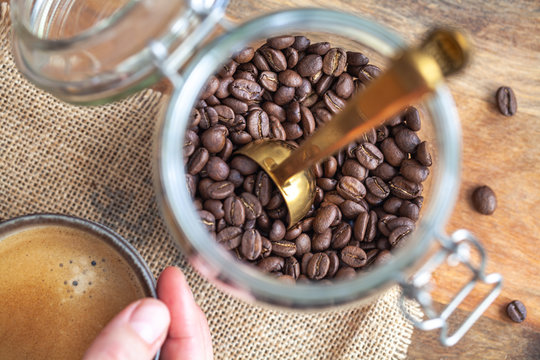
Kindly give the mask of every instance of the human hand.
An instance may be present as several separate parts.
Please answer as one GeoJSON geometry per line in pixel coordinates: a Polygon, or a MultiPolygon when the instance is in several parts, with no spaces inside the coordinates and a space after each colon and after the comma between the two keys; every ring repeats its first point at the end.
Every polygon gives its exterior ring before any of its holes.
{"type": "Polygon", "coordinates": [[[206,318],[204,314],[194,300],[193,296],[182,272],[177,267],[168,267],[161,273],[157,286],[157,292],[159,300],[150,298],[139,300],[129,305],[110,321],[94,341],[84,356],[83,360],[114,360],[118,359],[141,360],[148,360],[153,358],[161,345],[161,359],[166,360],[180,359],[209,360],[213,359],[211,337],[206,318]]]}

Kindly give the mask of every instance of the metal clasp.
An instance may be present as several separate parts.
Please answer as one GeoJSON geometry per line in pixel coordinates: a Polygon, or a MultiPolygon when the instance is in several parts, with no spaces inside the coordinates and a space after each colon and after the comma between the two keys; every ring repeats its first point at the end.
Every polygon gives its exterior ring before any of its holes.
{"type": "Polygon", "coordinates": [[[443,235],[438,239],[442,247],[418,271],[410,280],[401,279],[399,282],[403,290],[399,301],[400,307],[405,316],[417,328],[425,331],[440,329],[440,343],[446,346],[452,346],[456,344],[500,293],[502,285],[502,276],[497,273],[486,275],[485,271],[486,255],[484,249],[475,236],[466,230],[458,230],[449,237],[443,235]],[[470,281],[464,285],[445,308],[439,314],[433,309],[431,296],[427,288],[429,284],[433,271],[446,261],[453,266],[461,263],[471,270],[473,275],[470,281]],[[448,319],[456,309],[479,282],[494,285],[491,290],[452,335],[448,335],[448,319]],[[416,300],[420,305],[426,316],[427,320],[419,320],[413,317],[405,307],[405,297],[416,300]],[[476,268],[470,261],[471,244],[478,251],[480,258],[480,264],[476,268]]]}

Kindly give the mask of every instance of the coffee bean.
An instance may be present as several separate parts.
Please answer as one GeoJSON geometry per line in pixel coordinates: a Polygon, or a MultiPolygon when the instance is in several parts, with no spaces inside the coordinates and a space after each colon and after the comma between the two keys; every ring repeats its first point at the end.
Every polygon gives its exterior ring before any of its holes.
{"type": "Polygon", "coordinates": [[[279,256],[285,257],[294,256],[296,252],[296,244],[293,242],[288,241],[284,240],[280,240],[276,241],[272,241],[272,253],[279,256]]]}
{"type": "Polygon", "coordinates": [[[365,185],[368,191],[375,196],[382,199],[386,198],[390,193],[390,190],[387,184],[381,179],[375,176],[371,177],[367,177],[365,181],[365,185]]]}
{"type": "Polygon", "coordinates": [[[248,229],[250,230],[246,230],[242,236],[241,245],[241,252],[244,257],[249,260],[255,260],[261,255],[262,251],[262,239],[260,234],[257,230],[253,229],[248,229]]]}
{"type": "Polygon", "coordinates": [[[200,98],[202,99],[206,99],[210,96],[214,94],[217,89],[219,85],[219,81],[216,76],[212,76],[207,82],[201,93],[200,98]]]}
{"type": "Polygon", "coordinates": [[[389,235],[388,240],[392,246],[396,246],[398,242],[399,242],[406,237],[414,230],[407,226],[400,226],[391,231],[389,235]]]}
{"type": "Polygon", "coordinates": [[[405,199],[409,199],[409,200],[421,195],[423,188],[422,184],[418,183],[412,182],[400,176],[397,176],[390,181],[389,186],[392,194],[400,198],[405,199]]]}
{"type": "Polygon", "coordinates": [[[346,266],[339,269],[335,276],[335,279],[341,280],[345,280],[352,279],[356,277],[356,273],[353,267],[346,266]]]}
{"type": "Polygon", "coordinates": [[[313,222],[313,230],[317,233],[321,233],[327,230],[333,222],[337,215],[338,208],[335,205],[333,206],[327,206],[319,209],[316,213],[315,218],[313,222]]]}
{"type": "Polygon", "coordinates": [[[500,113],[506,116],[511,116],[515,114],[517,110],[517,103],[515,95],[513,90],[509,87],[503,86],[498,89],[496,93],[496,100],[500,113]]]}
{"type": "Polygon", "coordinates": [[[246,218],[245,212],[245,208],[242,202],[238,197],[234,196],[229,196],[231,197],[226,198],[224,202],[224,218],[227,223],[234,226],[241,226],[244,222],[246,218]]]}
{"type": "Polygon", "coordinates": [[[294,98],[295,92],[295,88],[286,86],[280,86],[276,92],[273,97],[274,102],[278,105],[285,105],[292,101],[294,98]]]}
{"type": "Polygon", "coordinates": [[[299,60],[299,55],[297,50],[291,47],[289,47],[285,49],[284,48],[283,52],[287,60],[287,67],[290,68],[294,68],[297,64],[299,60]]]}
{"type": "Polygon", "coordinates": [[[247,47],[234,54],[233,57],[234,61],[240,64],[245,63],[247,63],[253,59],[254,53],[255,53],[253,48],[251,47],[247,47]]]}
{"type": "Polygon", "coordinates": [[[225,145],[226,141],[226,137],[227,137],[229,133],[226,127],[222,125],[214,125],[203,132],[200,138],[203,146],[211,153],[217,153],[221,151],[225,145]]]}
{"type": "Polygon", "coordinates": [[[284,224],[281,220],[277,220],[273,222],[271,229],[269,233],[269,239],[272,241],[276,241],[281,240],[285,237],[286,229],[284,224]]]}
{"type": "Polygon", "coordinates": [[[320,55],[324,55],[330,50],[331,46],[332,45],[328,42],[319,42],[309,46],[306,50],[307,53],[315,54],[320,55]]]}
{"type": "Polygon", "coordinates": [[[419,183],[426,180],[430,170],[426,167],[420,164],[416,161],[412,159],[407,159],[402,162],[401,166],[400,171],[404,178],[413,182],[419,183]]]}
{"type": "Polygon", "coordinates": [[[367,212],[362,212],[360,213],[359,213],[354,223],[353,234],[355,239],[359,241],[361,241],[364,239],[370,218],[370,214],[367,212]]]}
{"type": "Polygon", "coordinates": [[[223,229],[224,230],[219,231],[216,237],[218,243],[219,243],[229,250],[236,248],[241,245],[243,232],[241,228],[235,226],[231,226],[223,229]]]}
{"type": "Polygon", "coordinates": [[[335,114],[342,111],[345,106],[345,101],[336,95],[333,91],[329,90],[324,94],[323,99],[326,106],[331,112],[335,114]]]}
{"type": "Polygon", "coordinates": [[[222,219],[224,216],[223,202],[219,200],[209,199],[204,201],[204,203],[202,207],[213,214],[216,220],[222,219]]]}
{"type": "Polygon", "coordinates": [[[512,321],[519,323],[523,322],[526,318],[527,312],[525,305],[520,301],[518,300],[514,300],[508,304],[506,308],[507,315],[509,316],[512,321]]]}
{"type": "Polygon", "coordinates": [[[373,170],[379,166],[383,162],[384,158],[383,153],[374,145],[370,143],[361,143],[356,149],[355,153],[356,157],[360,164],[369,170],[373,170]]]}
{"type": "Polygon", "coordinates": [[[381,70],[376,66],[372,65],[366,65],[358,72],[357,76],[360,81],[365,84],[368,83],[377,77],[381,74],[381,70]]]}
{"type": "Polygon", "coordinates": [[[269,102],[269,101],[264,103],[262,107],[264,111],[269,115],[267,116],[272,116],[276,117],[280,121],[285,121],[286,119],[286,111],[280,106],[272,102],[269,102]]]}
{"type": "Polygon", "coordinates": [[[392,214],[384,214],[386,215],[380,217],[377,226],[382,235],[386,236],[390,236],[391,231],[388,227],[388,222],[396,218],[396,216],[392,214]]]}
{"type": "Polygon", "coordinates": [[[238,62],[237,64],[234,60],[230,60],[229,62],[222,66],[222,67],[218,74],[222,78],[229,76],[232,76],[235,72],[238,66],[238,62]]]}
{"type": "Polygon", "coordinates": [[[224,199],[230,196],[234,191],[234,186],[231,182],[227,181],[221,181],[211,184],[208,188],[208,196],[212,199],[217,199],[219,200],[224,199]]]}
{"type": "Polygon", "coordinates": [[[197,175],[206,165],[209,159],[209,151],[205,148],[198,148],[195,152],[190,158],[188,163],[187,170],[190,175],[197,175]]]}
{"type": "Polygon", "coordinates": [[[405,153],[410,153],[414,152],[417,146],[421,142],[415,132],[406,128],[405,128],[396,133],[395,138],[396,145],[405,153]]]}
{"type": "Polygon", "coordinates": [[[242,101],[249,101],[260,100],[261,96],[262,89],[260,85],[254,81],[247,80],[243,79],[235,79],[229,87],[231,94],[238,99],[242,101]]]}
{"type": "Polygon", "coordinates": [[[405,112],[404,116],[404,120],[408,128],[413,131],[419,131],[421,128],[421,122],[418,110],[414,107],[408,107],[405,112]]]}
{"type": "Polygon", "coordinates": [[[276,37],[270,38],[267,40],[267,44],[271,47],[278,50],[281,50],[293,45],[296,39],[292,36],[278,36],[276,37]]]}
{"type": "Polygon", "coordinates": [[[415,204],[409,201],[405,200],[406,201],[403,201],[400,207],[398,212],[400,216],[407,217],[414,221],[418,220],[420,208],[415,204]]]}
{"type": "Polygon", "coordinates": [[[249,113],[247,117],[247,128],[250,134],[253,139],[260,139],[269,137],[270,131],[270,125],[268,115],[262,110],[254,110],[249,113]]]}
{"type": "Polygon", "coordinates": [[[187,130],[186,133],[184,142],[183,153],[185,157],[190,157],[194,152],[197,148],[199,146],[200,142],[198,135],[193,131],[191,130],[187,130]]]}
{"type": "Polygon", "coordinates": [[[351,246],[347,246],[341,250],[340,255],[341,259],[345,264],[350,266],[353,268],[357,268],[361,267],[365,265],[367,261],[367,256],[365,252],[361,249],[357,247],[351,246]]]}
{"type": "Polygon", "coordinates": [[[357,201],[363,198],[366,194],[366,190],[364,186],[361,181],[356,178],[349,176],[343,176],[339,181],[336,188],[339,194],[346,199],[357,201]]]}
{"type": "Polygon", "coordinates": [[[204,210],[200,210],[199,212],[198,210],[198,214],[201,219],[201,221],[205,227],[206,227],[207,231],[211,233],[215,231],[216,221],[214,215],[208,211],[204,210]]]}
{"type": "Polygon", "coordinates": [[[385,161],[389,164],[393,166],[400,166],[401,163],[406,157],[405,153],[400,149],[393,138],[386,138],[381,144],[381,150],[384,156],[385,161]]]}
{"type": "MultiPolygon", "coordinates": [[[[261,235],[262,241],[262,245],[261,256],[262,258],[266,258],[270,256],[271,254],[272,249],[272,245],[271,241],[266,238],[262,236],[261,235]]],[[[259,217],[258,221],[260,219],[259,217]]]]}
{"type": "Polygon", "coordinates": [[[331,246],[334,249],[341,249],[346,246],[349,242],[351,238],[352,234],[351,226],[347,222],[342,222],[334,229],[332,233],[331,246]]]}
{"type": "Polygon", "coordinates": [[[277,90],[279,85],[278,76],[275,72],[267,71],[263,71],[259,76],[259,82],[261,86],[265,89],[269,91],[274,92],[277,90]]]}
{"type": "Polygon", "coordinates": [[[427,148],[427,144],[425,141],[420,143],[417,147],[416,151],[415,158],[419,163],[425,166],[431,166],[432,164],[432,160],[427,148]]]}
{"type": "Polygon", "coordinates": [[[295,36],[295,38],[294,42],[292,46],[293,48],[299,51],[303,51],[307,49],[310,45],[310,40],[304,36],[295,36]]]}
{"type": "Polygon", "coordinates": [[[281,51],[268,47],[266,48],[262,48],[260,51],[263,56],[268,64],[273,70],[278,72],[283,71],[287,68],[287,61],[285,57],[281,51]]]}
{"type": "Polygon", "coordinates": [[[283,269],[284,265],[284,261],[283,257],[275,256],[269,256],[271,257],[264,258],[257,264],[258,268],[264,272],[275,272],[280,271],[283,269]]]}
{"type": "Polygon", "coordinates": [[[349,65],[356,66],[364,66],[368,64],[369,63],[369,59],[364,55],[362,53],[358,52],[346,51],[347,57],[347,61],[349,65]]]}
{"type": "Polygon", "coordinates": [[[381,251],[380,251],[375,260],[373,263],[374,266],[380,266],[386,264],[391,260],[392,256],[389,250],[383,250],[381,251]]]}
{"type": "Polygon", "coordinates": [[[335,276],[335,275],[339,269],[340,265],[340,261],[336,251],[330,250],[324,252],[328,256],[329,260],[329,267],[328,271],[326,275],[327,278],[331,278],[335,276]]]}
{"type": "Polygon", "coordinates": [[[300,75],[300,76],[305,77],[313,76],[322,70],[323,62],[321,56],[313,54],[308,55],[298,62],[296,69],[300,75]]]}
{"type": "MultiPolygon", "coordinates": [[[[278,78],[280,83],[288,87],[292,87],[294,88],[299,87],[302,83],[302,77],[296,72],[292,70],[288,69],[279,74],[278,78]]],[[[294,90],[293,92],[293,97],[294,95],[294,90]]]]}
{"type": "Polygon", "coordinates": [[[344,99],[348,99],[352,94],[354,90],[354,86],[353,79],[348,73],[342,73],[337,80],[336,84],[335,85],[335,91],[338,96],[344,99]]]}
{"type": "Polygon", "coordinates": [[[303,134],[302,128],[301,128],[299,124],[292,123],[288,122],[284,122],[282,125],[285,132],[286,138],[288,140],[295,140],[300,138],[303,134]]]}
{"type": "Polygon", "coordinates": [[[361,212],[365,212],[366,210],[364,206],[357,202],[349,200],[345,200],[340,206],[341,211],[344,217],[350,219],[356,218],[361,212]]]}
{"type": "Polygon", "coordinates": [[[332,231],[329,227],[323,231],[319,233],[315,233],[312,239],[312,243],[311,246],[312,250],[317,251],[323,251],[329,248],[331,243],[332,237],[332,231]]]}
{"type": "Polygon", "coordinates": [[[241,174],[245,176],[248,175],[253,174],[257,171],[258,167],[257,163],[247,157],[240,155],[238,155],[233,158],[230,165],[232,169],[234,169],[238,170],[241,174]]]}
{"type": "Polygon", "coordinates": [[[311,252],[311,239],[308,234],[302,233],[295,239],[296,251],[296,256],[302,256],[307,253],[311,252]]]}
{"type": "Polygon", "coordinates": [[[480,213],[485,215],[489,215],[493,213],[497,206],[497,201],[496,196],[492,189],[485,185],[484,186],[480,186],[475,189],[472,195],[472,202],[475,209],[480,213]]]}
{"type": "Polygon", "coordinates": [[[254,195],[248,192],[243,192],[240,197],[240,200],[245,210],[246,219],[250,220],[258,218],[262,212],[262,206],[258,198],[254,195]]]}
{"type": "Polygon", "coordinates": [[[305,273],[311,279],[319,280],[325,277],[328,271],[330,265],[330,261],[327,254],[321,252],[313,254],[307,265],[305,273]]]}
{"type": "Polygon", "coordinates": [[[271,198],[272,187],[272,183],[268,175],[263,171],[259,171],[255,179],[254,188],[253,190],[254,194],[258,199],[263,207],[267,205],[271,198]]]}
{"type": "Polygon", "coordinates": [[[347,54],[343,49],[339,48],[331,48],[325,55],[323,59],[323,71],[325,74],[337,77],[341,75],[345,69],[347,62],[347,54]]]}
{"type": "Polygon", "coordinates": [[[230,171],[229,167],[225,161],[218,157],[213,156],[209,158],[206,164],[206,170],[210,178],[215,181],[222,181],[227,179],[230,171]]]}
{"type": "Polygon", "coordinates": [[[197,189],[196,177],[188,173],[187,175],[186,173],[186,185],[191,196],[194,197],[197,189]]]}
{"type": "MultiPolygon", "coordinates": [[[[237,114],[243,114],[247,112],[248,110],[248,104],[245,102],[232,97],[228,97],[222,100],[222,105],[226,105],[233,109],[233,111],[237,114]]],[[[201,122],[204,118],[204,116],[201,120],[201,122]]]]}

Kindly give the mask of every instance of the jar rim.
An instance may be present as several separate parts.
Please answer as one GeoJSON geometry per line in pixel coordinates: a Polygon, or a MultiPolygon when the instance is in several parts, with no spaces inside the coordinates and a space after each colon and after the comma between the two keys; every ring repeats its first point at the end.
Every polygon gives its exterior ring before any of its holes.
{"type": "Polygon", "coordinates": [[[180,234],[189,239],[190,258],[200,265],[200,259],[214,269],[205,273],[218,273],[220,284],[249,292],[248,297],[264,303],[288,307],[315,308],[348,303],[361,299],[397,280],[406,270],[411,268],[429,249],[429,245],[447,219],[456,200],[460,167],[460,134],[458,117],[452,97],[448,89],[443,85],[426,101],[427,107],[432,116],[438,137],[440,157],[437,178],[434,187],[433,198],[429,199],[431,212],[423,216],[406,251],[397,250],[391,262],[352,279],[337,282],[331,285],[319,284],[297,284],[293,287],[266,276],[257,270],[233,260],[231,255],[219,248],[201,224],[186,185],[182,151],[178,149],[178,143],[183,141],[190,112],[181,109],[193,109],[199,93],[206,81],[230,55],[232,49],[241,47],[260,39],[286,33],[305,32],[329,32],[358,41],[387,57],[393,57],[406,45],[401,37],[374,21],[358,16],[331,10],[313,9],[297,9],[277,12],[262,16],[242,25],[216,39],[195,56],[183,73],[183,83],[175,87],[158,134],[156,154],[157,172],[156,186],[162,212],[169,228],[177,241],[180,234]]]}

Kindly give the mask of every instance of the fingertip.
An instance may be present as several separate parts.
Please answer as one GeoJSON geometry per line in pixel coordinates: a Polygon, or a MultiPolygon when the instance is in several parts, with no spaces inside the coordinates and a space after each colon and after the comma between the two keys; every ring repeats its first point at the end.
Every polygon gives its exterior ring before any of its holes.
{"type": "Polygon", "coordinates": [[[139,301],[132,313],[129,319],[129,324],[141,339],[143,339],[147,344],[152,345],[159,339],[165,336],[171,320],[169,311],[166,305],[157,299],[147,298],[139,301]]]}

